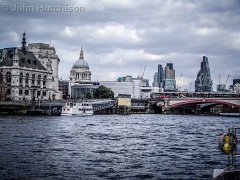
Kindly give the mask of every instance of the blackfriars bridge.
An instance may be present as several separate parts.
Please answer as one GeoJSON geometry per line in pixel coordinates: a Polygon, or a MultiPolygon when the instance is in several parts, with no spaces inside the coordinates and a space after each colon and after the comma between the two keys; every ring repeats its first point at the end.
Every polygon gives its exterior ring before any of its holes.
{"type": "Polygon", "coordinates": [[[224,106],[224,110],[228,110],[240,112],[240,94],[224,93],[186,93],[182,93],[178,92],[176,93],[158,93],[153,95],[155,96],[152,96],[153,101],[152,101],[155,105],[155,106],[159,107],[162,112],[165,113],[171,111],[171,112],[177,109],[191,109],[197,111],[198,111],[203,108],[208,108],[215,107],[220,105],[224,106]]]}
{"type": "Polygon", "coordinates": [[[223,107],[220,112],[222,112],[222,110],[229,112],[240,112],[240,98],[164,98],[155,101],[155,105],[160,108],[159,110],[163,113],[170,113],[175,111],[178,110],[185,113],[186,108],[187,110],[191,109],[191,112],[194,112],[198,114],[202,109],[209,109],[215,107],[219,106],[219,105],[223,107]]]}

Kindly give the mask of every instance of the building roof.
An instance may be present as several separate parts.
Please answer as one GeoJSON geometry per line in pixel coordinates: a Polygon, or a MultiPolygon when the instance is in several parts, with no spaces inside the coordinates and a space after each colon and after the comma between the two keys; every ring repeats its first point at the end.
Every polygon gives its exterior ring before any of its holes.
{"type": "MultiPolygon", "coordinates": [[[[35,56],[32,52],[26,51],[25,55],[23,52],[23,51],[18,49],[17,51],[19,58],[19,66],[22,67],[35,69],[40,70],[45,70],[46,72],[46,69],[41,63],[35,56]]],[[[13,60],[14,56],[10,56],[10,57],[8,56],[7,58],[3,60],[0,64],[0,67],[6,66],[9,67],[13,66],[13,60]]],[[[14,54],[15,56],[15,51],[14,54]]]]}
{"type": "Polygon", "coordinates": [[[86,60],[83,59],[79,59],[74,63],[73,68],[89,68],[89,66],[86,60]]]}
{"type": "Polygon", "coordinates": [[[85,68],[89,69],[89,66],[87,62],[84,58],[84,56],[82,48],[81,49],[80,56],[78,60],[74,63],[73,68],[85,68]]]}

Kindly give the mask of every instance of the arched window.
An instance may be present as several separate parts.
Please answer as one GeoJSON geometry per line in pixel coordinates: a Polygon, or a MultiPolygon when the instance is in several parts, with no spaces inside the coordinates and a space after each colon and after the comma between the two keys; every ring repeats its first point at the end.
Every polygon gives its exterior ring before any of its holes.
{"type": "Polygon", "coordinates": [[[29,82],[29,74],[27,72],[26,76],[26,80],[25,81],[27,85],[29,82]]]}
{"type": "Polygon", "coordinates": [[[24,83],[23,82],[23,73],[21,71],[20,76],[20,84],[24,83]]]}
{"type": "Polygon", "coordinates": [[[41,79],[41,75],[38,75],[38,77],[37,84],[40,85],[41,79]]]}
{"type": "Polygon", "coordinates": [[[33,74],[32,77],[32,85],[36,84],[35,83],[35,74],[33,74]]]}
{"type": "Polygon", "coordinates": [[[11,83],[11,74],[12,73],[8,72],[6,74],[6,79],[7,83],[11,83]]]}
{"type": "Polygon", "coordinates": [[[46,81],[47,79],[46,74],[43,78],[43,86],[46,86],[46,81]]]}

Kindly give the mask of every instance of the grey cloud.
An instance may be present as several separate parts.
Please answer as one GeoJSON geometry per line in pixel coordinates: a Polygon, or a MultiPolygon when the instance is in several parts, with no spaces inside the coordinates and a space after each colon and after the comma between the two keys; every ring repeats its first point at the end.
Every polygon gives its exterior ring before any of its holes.
{"type": "Polygon", "coordinates": [[[83,0],[79,1],[75,0],[48,1],[26,0],[21,1],[13,0],[3,0],[0,4],[5,4],[12,6],[15,4],[24,4],[34,6],[42,3],[46,5],[57,4],[76,6],[84,6],[87,12],[81,13],[51,13],[33,12],[17,13],[0,11],[0,18],[2,25],[0,29],[0,43],[1,47],[16,46],[20,46],[21,33],[25,30],[27,34],[27,42],[41,42],[48,43],[51,41],[56,48],[61,60],[60,69],[60,76],[67,78],[71,67],[75,60],[78,58],[80,46],[83,45],[94,78],[103,78],[97,80],[110,80],[113,74],[121,75],[133,73],[136,76],[142,67],[146,66],[145,77],[152,79],[159,63],[164,65],[168,62],[173,62],[178,77],[182,74],[193,83],[196,75],[200,67],[200,63],[203,55],[209,56],[211,72],[216,85],[219,74],[229,74],[233,77],[239,74],[239,62],[240,44],[239,40],[240,18],[240,1],[236,0],[228,1],[230,0],[190,0],[154,0],[150,2],[146,0],[133,1],[127,0],[118,1],[98,0],[83,0]],[[157,55],[165,57],[154,60],[146,59],[147,55],[157,55]],[[130,52],[140,52],[144,51],[142,58],[130,52]],[[121,53],[115,50],[120,49],[121,53]]]}

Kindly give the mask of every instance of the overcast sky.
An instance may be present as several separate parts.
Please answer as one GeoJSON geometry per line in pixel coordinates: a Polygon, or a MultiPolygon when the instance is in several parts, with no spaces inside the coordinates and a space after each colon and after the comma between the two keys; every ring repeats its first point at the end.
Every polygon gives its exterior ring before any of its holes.
{"type": "Polygon", "coordinates": [[[177,86],[184,88],[189,88],[191,82],[193,87],[196,76],[199,70],[203,55],[208,57],[212,77],[214,85],[214,89],[219,80],[219,76],[221,73],[221,83],[225,83],[227,76],[230,75],[227,85],[232,84],[232,78],[240,78],[240,0],[234,0],[122,0],[118,1],[110,0],[47,0],[43,1],[27,0],[0,0],[0,48],[17,46],[21,46],[21,37],[23,32],[26,31],[27,43],[34,43],[38,42],[49,43],[54,46],[61,61],[60,63],[59,78],[68,79],[71,67],[79,57],[81,45],[83,47],[85,58],[89,63],[92,74],[92,80],[116,80],[117,77],[129,75],[138,76],[141,70],[146,66],[144,77],[149,79],[152,83],[154,74],[157,70],[157,65],[161,63],[164,67],[168,62],[173,64],[176,71],[177,86]],[[15,12],[16,4],[19,9],[15,12]],[[63,8],[59,11],[59,5],[63,8]],[[73,10],[77,12],[65,12],[73,10]]]}

